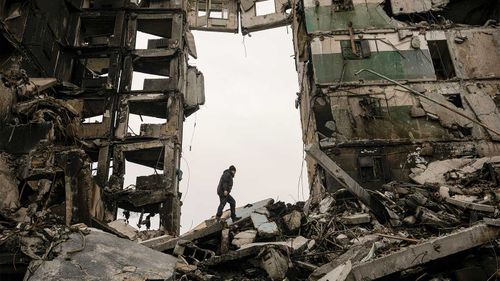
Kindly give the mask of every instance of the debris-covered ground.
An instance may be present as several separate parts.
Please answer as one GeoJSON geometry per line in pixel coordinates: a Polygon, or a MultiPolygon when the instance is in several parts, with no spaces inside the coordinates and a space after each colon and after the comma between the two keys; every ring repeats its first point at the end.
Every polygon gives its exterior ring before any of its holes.
{"type": "Polygon", "coordinates": [[[500,223],[498,219],[499,179],[498,158],[454,159],[430,163],[413,170],[414,183],[392,182],[383,186],[382,191],[369,191],[373,199],[383,204],[391,216],[381,223],[369,205],[364,204],[344,188],[328,194],[319,202],[298,202],[292,205],[267,199],[236,209],[240,220],[233,223],[226,212],[221,223],[212,218],[179,237],[173,237],[157,231],[138,232],[123,219],[108,224],[108,230],[126,239],[80,224],[69,227],[62,226],[50,211],[33,213],[22,222],[13,217],[4,217],[1,222],[0,250],[4,253],[14,253],[13,266],[28,266],[26,280],[46,280],[51,279],[80,280],[83,273],[91,280],[97,276],[111,280],[356,280],[496,280],[498,267],[496,253],[499,249],[497,241],[500,223]]]}
{"type": "Polygon", "coordinates": [[[498,186],[496,182],[498,175],[495,171],[496,158],[478,159],[455,159],[450,166],[450,160],[432,163],[418,172],[421,184],[392,182],[383,187],[384,191],[371,192],[374,197],[383,202],[395,216],[382,225],[369,208],[345,189],[341,189],[324,197],[319,203],[299,202],[293,205],[265,200],[236,211],[243,219],[234,223],[230,221],[223,227],[210,228],[217,222],[208,221],[201,227],[180,238],[157,244],[144,243],[158,249],[172,253],[180,258],[176,272],[179,279],[190,280],[369,280],[380,278],[392,280],[495,280],[498,225],[498,186]]]}

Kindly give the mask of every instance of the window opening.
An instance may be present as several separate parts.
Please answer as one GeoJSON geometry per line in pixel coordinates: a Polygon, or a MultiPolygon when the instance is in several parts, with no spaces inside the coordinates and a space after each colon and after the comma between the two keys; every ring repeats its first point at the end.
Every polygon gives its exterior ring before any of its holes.
{"type": "Polygon", "coordinates": [[[435,73],[438,80],[446,80],[455,77],[455,72],[451,58],[446,40],[436,40],[434,41],[428,41],[429,50],[431,55],[433,65],[435,69],[435,73]]]}
{"type": "Polygon", "coordinates": [[[453,94],[449,95],[446,95],[447,100],[456,106],[456,107],[460,108],[464,108],[463,105],[462,99],[460,94],[453,94]]]}
{"type": "Polygon", "coordinates": [[[356,49],[356,53],[352,49],[352,44],[350,40],[343,40],[339,43],[341,43],[342,54],[344,58],[349,60],[362,59],[367,58],[371,56],[371,52],[370,47],[369,40],[356,40],[354,41],[354,45],[356,49]]]}

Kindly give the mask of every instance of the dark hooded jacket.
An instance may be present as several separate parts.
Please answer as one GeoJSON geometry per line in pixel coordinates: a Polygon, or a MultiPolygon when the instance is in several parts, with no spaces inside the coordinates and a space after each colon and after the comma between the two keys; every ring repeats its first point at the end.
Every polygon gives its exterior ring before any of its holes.
{"type": "Polygon", "coordinates": [[[220,179],[217,190],[217,194],[222,195],[224,191],[228,191],[228,193],[230,193],[233,185],[233,173],[228,169],[224,171],[220,179]]]}

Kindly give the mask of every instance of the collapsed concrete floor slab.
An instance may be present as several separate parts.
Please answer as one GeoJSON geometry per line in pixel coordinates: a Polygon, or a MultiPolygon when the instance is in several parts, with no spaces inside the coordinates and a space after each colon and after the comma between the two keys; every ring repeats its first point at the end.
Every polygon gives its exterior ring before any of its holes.
{"type": "Polygon", "coordinates": [[[151,249],[126,239],[122,239],[96,229],[84,228],[70,234],[67,240],[54,247],[51,252],[57,256],[50,261],[36,260],[30,264],[25,280],[169,280],[173,276],[177,258],[151,249]]]}

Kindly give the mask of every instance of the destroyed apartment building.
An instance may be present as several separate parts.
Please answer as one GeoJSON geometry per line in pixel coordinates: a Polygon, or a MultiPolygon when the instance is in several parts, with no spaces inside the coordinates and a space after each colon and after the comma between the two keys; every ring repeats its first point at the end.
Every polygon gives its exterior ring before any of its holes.
{"type": "Polygon", "coordinates": [[[419,280],[499,280],[500,184],[500,2],[493,0],[289,0],[211,0],[50,0],[0,0],[0,195],[0,274],[3,280],[419,280]],[[291,24],[300,91],[295,102],[300,111],[311,198],[293,205],[267,199],[237,208],[238,221],[209,219],[180,236],[180,164],[183,120],[204,104],[203,74],[188,64],[189,56],[197,57],[192,30],[246,34],[291,24]],[[160,229],[139,232],[117,216],[118,209],[141,213],[140,223],[149,226],[153,217],[160,219],[160,229]],[[133,187],[123,185],[128,162],[154,168],[155,174],[138,177],[133,187]],[[163,78],[145,79],[141,90],[131,84],[137,73],[152,74],[163,78]],[[154,35],[144,50],[135,48],[139,32],[154,35]],[[139,133],[130,128],[129,120],[138,116],[142,122],[139,133]],[[271,1],[275,10],[263,14],[260,4],[271,1]],[[164,119],[164,124],[147,124],[147,116],[164,119]]]}

